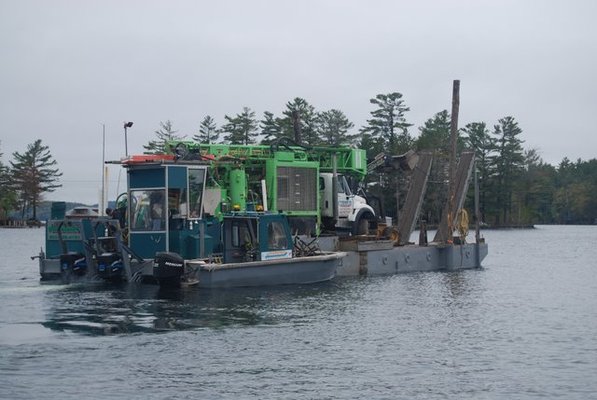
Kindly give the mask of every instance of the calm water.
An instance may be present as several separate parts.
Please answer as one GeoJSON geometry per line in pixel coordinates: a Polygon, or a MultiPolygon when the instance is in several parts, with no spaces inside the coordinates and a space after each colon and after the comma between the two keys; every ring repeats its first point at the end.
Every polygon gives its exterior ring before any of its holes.
{"type": "Polygon", "coordinates": [[[43,240],[43,230],[0,230],[0,399],[156,398],[255,399],[521,399],[536,398],[597,399],[597,227],[560,227],[542,226],[535,230],[483,232],[491,248],[483,269],[452,273],[423,273],[364,278],[348,278],[314,286],[210,291],[193,290],[161,291],[154,286],[55,285],[39,283],[37,264],[28,257],[38,252],[43,240]]]}

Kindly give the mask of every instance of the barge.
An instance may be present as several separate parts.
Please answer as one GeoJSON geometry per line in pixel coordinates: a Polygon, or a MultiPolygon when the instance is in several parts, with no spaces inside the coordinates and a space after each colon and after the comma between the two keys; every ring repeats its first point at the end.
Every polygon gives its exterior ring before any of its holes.
{"type": "MultiPolygon", "coordinates": [[[[377,214],[364,198],[351,193],[343,175],[355,174],[363,178],[373,167],[365,163],[364,151],[352,148],[324,148],[310,149],[300,146],[256,146],[204,145],[179,142],[170,144],[168,154],[131,156],[116,162],[127,169],[127,191],[120,196],[109,216],[92,216],[68,215],[59,207],[53,208],[52,218],[46,225],[46,248],[39,255],[40,276],[43,280],[58,279],[65,282],[81,279],[99,279],[111,282],[150,282],[165,285],[195,285],[206,288],[311,283],[325,281],[337,276],[375,275],[408,272],[479,268],[489,249],[477,230],[475,243],[466,243],[464,227],[455,238],[446,218],[433,240],[429,242],[423,229],[418,245],[408,241],[418,220],[433,156],[426,152],[375,158],[374,168],[402,168],[412,174],[408,194],[396,224],[377,214]]],[[[455,207],[462,209],[474,163],[474,154],[465,152],[461,155],[456,176],[455,207]]]]}

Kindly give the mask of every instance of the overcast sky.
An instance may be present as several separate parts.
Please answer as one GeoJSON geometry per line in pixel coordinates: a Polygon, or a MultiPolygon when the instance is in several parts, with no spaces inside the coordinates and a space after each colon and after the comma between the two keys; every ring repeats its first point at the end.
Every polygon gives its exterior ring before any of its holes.
{"type": "MultiPolygon", "coordinates": [[[[102,124],[106,126],[106,159],[117,159],[124,155],[123,121],[135,122],[128,132],[128,153],[139,153],[162,121],[170,119],[178,131],[192,137],[204,115],[212,115],[220,126],[225,114],[234,115],[248,105],[260,118],[265,110],[279,115],[289,100],[302,96],[319,111],[338,108],[360,129],[372,110],[369,99],[380,93],[401,92],[410,111],[406,117],[414,125],[410,134],[418,136],[418,127],[437,112],[451,107],[452,80],[461,79],[459,126],[482,120],[492,127],[501,116],[514,116],[523,130],[524,148],[537,148],[544,161],[556,165],[566,156],[572,160],[597,158],[597,134],[594,121],[597,105],[597,1],[457,1],[252,1],[48,1],[0,0],[0,151],[6,164],[14,151],[24,152],[28,144],[39,138],[48,145],[63,174],[63,187],[46,198],[96,203],[101,182],[102,124]]],[[[126,187],[124,172],[118,184],[119,167],[110,168],[110,198],[126,187]]]]}

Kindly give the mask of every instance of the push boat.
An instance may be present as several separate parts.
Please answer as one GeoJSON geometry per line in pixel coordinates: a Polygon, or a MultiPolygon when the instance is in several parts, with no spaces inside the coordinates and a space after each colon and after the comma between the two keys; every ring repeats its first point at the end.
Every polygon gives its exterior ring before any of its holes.
{"type": "Polygon", "coordinates": [[[170,157],[150,158],[135,156],[122,163],[128,170],[128,189],[126,195],[117,200],[117,207],[111,216],[100,216],[76,218],[64,212],[64,203],[56,202],[52,208],[52,217],[46,225],[46,248],[38,255],[41,279],[68,282],[84,279],[104,280],[111,282],[141,282],[172,286],[191,285],[206,288],[216,288],[318,283],[332,279],[346,253],[341,251],[324,251],[316,246],[301,246],[302,240],[296,236],[292,237],[286,214],[261,211],[224,211],[212,209],[209,215],[203,211],[211,200],[205,189],[207,166],[204,161],[174,162],[170,157]]]}

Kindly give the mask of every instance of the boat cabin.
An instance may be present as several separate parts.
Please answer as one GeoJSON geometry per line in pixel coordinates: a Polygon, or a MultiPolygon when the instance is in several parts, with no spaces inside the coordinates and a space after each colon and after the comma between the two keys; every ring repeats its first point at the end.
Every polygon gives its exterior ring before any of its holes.
{"type": "Polygon", "coordinates": [[[251,261],[259,261],[292,258],[293,243],[286,215],[251,212],[245,213],[235,213],[224,216],[223,228],[224,263],[235,263],[251,261]]]}
{"type": "Polygon", "coordinates": [[[214,251],[214,237],[219,237],[219,224],[204,218],[203,207],[207,167],[204,163],[196,162],[181,163],[158,161],[151,162],[124,163],[128,170],[127,179],[128,208],[127,213],[127,222],[129,229],[129,247],[140,257],[152,259],[157,252],[176,252],[186,259],[205,257],[214,251]]]}

